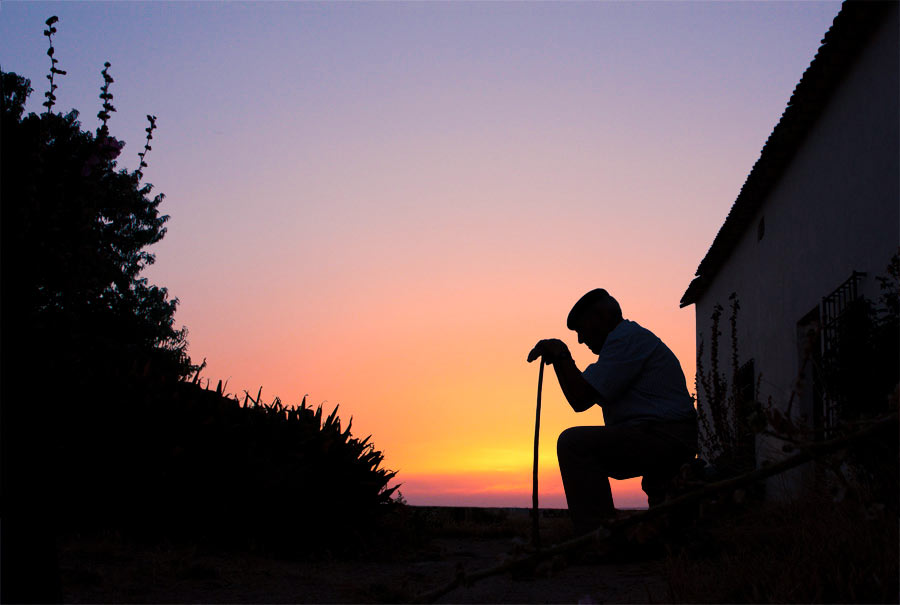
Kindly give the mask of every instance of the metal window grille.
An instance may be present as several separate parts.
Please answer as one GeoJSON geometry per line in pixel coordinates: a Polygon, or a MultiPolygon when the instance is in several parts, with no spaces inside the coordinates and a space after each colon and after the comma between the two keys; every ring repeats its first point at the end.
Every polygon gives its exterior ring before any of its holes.
{"type": "MultiPolygon", "coordinates": [[[[859,291],[859,282],[865,277],[867,273],[854,271],[850,277],[834,291],[823,298],[820,307],[822,332],[821,351],[823,359],[832,359],[836,357],[841,345],[841,322],[851,305],[860,298],[859,291]]],[[[829,393],[827,389],[822,394],[822,416],[825,439],[831,437],[840,419],[842,404],[841,397],[834,393],[829,393]]]]}

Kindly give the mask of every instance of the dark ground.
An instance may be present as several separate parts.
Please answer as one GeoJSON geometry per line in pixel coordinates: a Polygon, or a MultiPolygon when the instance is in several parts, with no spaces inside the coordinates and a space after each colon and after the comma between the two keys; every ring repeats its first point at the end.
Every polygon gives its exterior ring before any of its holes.
{"type": "MultiPolygon", "coordinates": [[[[702,507],[702,521],[676,520],[637,523],[584,550],[547,560],[534,567],[497,574],[443,593],[437,603],[634,603],[641,602],[732,603],[897,603],[900,598],[900,531],[894,487],[888,500],[844,498],[821,494],[783,504],[729,504],[728,500],[702,507]]],[[[287,558],[252,549],[232,550],[163,539],[136,540],[111,531],[61,537],[58,542],[63,600],[72,603],[406,603],[416,596],[445,586],[461,575],[468,575],[527,554],[532,522],[526,509],[427,507],[400,507],[397,515],[387,518],[381,536],[348,555],[287,558]]],[[[541,520],[541,536],[544,547],[561,543],[574,536],[565,511],[544,509],[541,520]]]]}
{"type": "MultiPolygon", "coordinates": [[[[493,566],[508,557],[520,553],[530,533],[529,511],[522,509],[495,509],[410,507],[419,535],[415,543],[359,555],[353,559],[324,557],[293,560],[257,552],[221,550],[188,543],[134,541],[112,532],[65,536],[59,540],[60,567],[64,601],[75,603],[350,603],[401,602],[451,581],[460,569],[469,572],[493,566]]],[[[613,563],[601,556],[584,556],[568,560],[559,558],[532,571],[514,576],[508,572],[457,588],[438,599],[439,603],[597,603],[659,602],[667,600],[662,559],[613,563]]],[[[572,537],[569,522],[562,511],[546,510],[540,526],[545,546],[572,537]]]]}

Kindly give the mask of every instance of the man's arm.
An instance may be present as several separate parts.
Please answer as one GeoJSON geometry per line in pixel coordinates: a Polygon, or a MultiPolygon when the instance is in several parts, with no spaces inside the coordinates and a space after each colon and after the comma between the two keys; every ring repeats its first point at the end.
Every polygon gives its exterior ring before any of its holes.
{"type": "Polygon", "coordinates": [[[574,411],[581,412],[586,410],[596,403],[600,403],[600,395],[587,381],[577,367],[565,343],[557,339],[540,340],[528,355],[529,362],[541,357],[544,363],[553,365],[561,390],[574,411]]]}
{"type": "Polygon", "coordinates": [[[552,364],[563,393],[573,410],[579,412],[584,411],[600,401],[599,393],[586,380],[570,355],[565,357],[556,359],[552,364]]]}

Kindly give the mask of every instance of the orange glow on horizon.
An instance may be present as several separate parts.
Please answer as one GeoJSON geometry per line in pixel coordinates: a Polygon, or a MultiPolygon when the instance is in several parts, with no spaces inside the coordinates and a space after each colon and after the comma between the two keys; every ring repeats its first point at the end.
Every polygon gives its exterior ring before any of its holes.
{"type": "MultiPolygon", "coordinates": [[[[532,508],[531,469],[521,469],[517,472],[473,472],[406,474],[398,489],[411,505],[449,506],[489,506],[532,508]]],[[[542,469],[539,475],[539,507],[544,508],[566,508],[566,500],[557,469],[542,469]]],[[[640,478],[619,481],[610,479],[615,505],[619,509],[638,509],[647,507],[647,499],[640,487],[640,478]]]]}

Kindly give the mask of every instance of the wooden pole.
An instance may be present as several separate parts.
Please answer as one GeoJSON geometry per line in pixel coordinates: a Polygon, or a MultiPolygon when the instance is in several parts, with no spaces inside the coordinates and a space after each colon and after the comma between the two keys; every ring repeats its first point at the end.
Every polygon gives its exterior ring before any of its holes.
{"type": "Polygon", "coordinates": [[[532,502],[533,506],[532,517],[532,544],[536,549],[540,549],[539,520],[538,472],[539,452],[539,438],[541,406],[542,385],[544,369],[544,362],[541,357],[539,364],[539,370],[535,426],[534,443],[533,468],[533,491],[532,502]]]}

